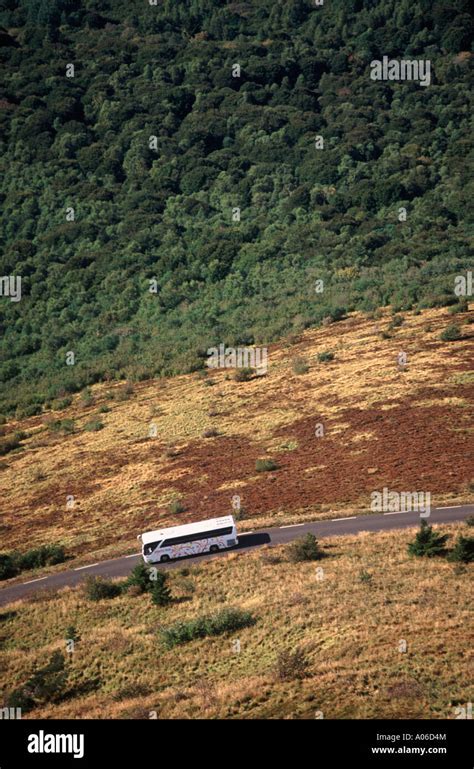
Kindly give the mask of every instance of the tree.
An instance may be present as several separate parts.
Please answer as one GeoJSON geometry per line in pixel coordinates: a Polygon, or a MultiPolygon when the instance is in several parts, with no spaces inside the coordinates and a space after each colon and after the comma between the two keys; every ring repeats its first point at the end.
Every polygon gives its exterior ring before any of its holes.
{"type": "Polygon", "coordinates": [[[127,587],[135,586],[142,593],[148,592],[152,591],[153,585],[150,569],[141,561],[132,571],[126,583],[127,587]]]}
{"type": "Polygon", "coordinates": [[[154,582],[151,593],[152,601],[155,605],[162,606],[168,605],[172,599],[171,592],[167,584],[168,577],[163,571],[158,571],[153,581],[154,582]]]}
{"type": "Polygon", "coordinates": [[[439,555],[445,554],[445,544],[448,538],[448,534],[442,535],[434,531],[432,526],[428,525],[426,521],[422,520],[418,531],[413,542],[409,543],[408,548],[409,555],[432,557],[439,555]]]}
{"type": "Polygon", "coordinates": [[[474,537],[466,537],[462,535],[459,535],[457,542],[448,557],[450,561],[456,562],[469,563],[474,562],[474,537]]]}

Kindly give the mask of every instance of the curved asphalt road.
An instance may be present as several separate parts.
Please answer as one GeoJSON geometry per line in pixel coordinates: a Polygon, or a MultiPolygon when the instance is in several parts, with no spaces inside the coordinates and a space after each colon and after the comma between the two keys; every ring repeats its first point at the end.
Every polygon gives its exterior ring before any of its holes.
{"type": "MultiPolygon", "coordinates": [[[[321,521],[289,525],[240,534],[238,547],[216,554],[182,558],[161,568],[175,568],[187,561],[197,562],[210,558],[222,557],[234,551],[245,551],[266,544],[275,545],[289,542],[309,532],[314,534],[318,539],[331,536],[356,534],[365,531],[380,531],[418,526],[421,518],[417,512],[371,514],[360,516],[342,517],[321,521]]],[[[89,575],[98,575],[109,578],[126,576],[142,557],[139,553],[88,565],[11,585],[0,590],[0,606],[19,600],[40,589],[57,589],[66,586],[74,586],[89,575]]],[[[433,509],[427,521],[432,524],[455,522],[474,514],[474,504],[433,509]]]]}

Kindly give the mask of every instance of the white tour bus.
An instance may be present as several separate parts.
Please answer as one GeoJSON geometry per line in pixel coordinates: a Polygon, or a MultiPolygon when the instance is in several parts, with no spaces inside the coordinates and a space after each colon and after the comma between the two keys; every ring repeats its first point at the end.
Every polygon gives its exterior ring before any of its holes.
{"type": "Polygon", "coordinates": [[[233,517],[229,515],[219,518],[148,532],[138,535],[137,539],[142,542],[142,551],[143,559],[148,563],[166,562],[174,558],[210,552],[217,552],[222,549],[230,548],[238,544],[236,528],[233,517]]]}

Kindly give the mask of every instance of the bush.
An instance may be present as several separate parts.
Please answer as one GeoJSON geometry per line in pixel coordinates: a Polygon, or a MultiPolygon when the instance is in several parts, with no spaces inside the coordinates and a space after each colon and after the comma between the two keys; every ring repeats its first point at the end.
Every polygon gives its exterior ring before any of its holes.
{"type": "Polygon", "coordinates": [[[309,370],[309,366],[307,361],[305,358],[299,357],[292,360],[292,369],[295,374],[300,375],[306,374],[309,370]]]}
{"type": "Polygon", "coordinates": [[[117,400],[121,401],[125,401],[130,399],[130,398],[134,393],[134,389],[132,384],[129,382],[124,385],[124,387],[117,391],[117,395],[116,396],[117,400]]]}
{"type": "Polygon", "coordinates": [[[324,351],[320,353],[319,352],[317,358],[320,363],[327,362],[334,360],[335,356],[333,352],[329,351],[324,351]]]}
{"type": "Polygon", "coordinates": [[[100,407],[98,410],[99,413],[108,413],[111,411],[110,407],[105,404],[101,406],[100,407]]]}
{"type": "Polygon", "coordinates": [[[13,451],[21,446],[20,441],[17,437],[11,436],[0,440],[0,456],[3,456],[13,451]]]}
{"type": "Polygon", "coordinates": [[[244,382],[248,381],[252,378],[255,373],[255,369],[248,367],[244,367],[242,368],[236,369],[234,376],[234,381],[239,382],[244,382]]]}
{"type": "Polygon", "coordinates": [[[465,313],[469,310],[467,298],[463,297],[464,298],[459,299],[458,303],[451,306],[448,311],[450,315],[451,314],[465,313]]]}
{"type": "Polygon", "coordinates": [[[289,547],[289,557],[292,562],[312,561],[321,559],[324,555],[315,536],[313,534],[309,533],[304,536],[294,541],[289,547]]]}
{"type": "Polygon", "coordinates": [[[391,321],[388,326],[389,330],[393,330],[397,328],[404,324],[404,320],[403,316],[399,315],[394,315],[391,321]]]}
{"type": "Polygon", "coordinates": [[[216,437],[220,434],[218,430],[215,428],[207,428],[203,433],[203,437],[206,438],[216,437]]]}
{"type": "Polygon", "coordinates": [[[347,312],[346,307],[338,306],[329,311],[329,316],[333,322],[337,322],[342,320],[346,318],[347,312]]]}
{"type": "Polygon", "coordinates": [[[441,340],[446,342],[449,341],[455,341],[460,340],[462,336],[461,331],[458,325],[453,323],[446,327],[441,334],[440,337],[441,340]]]}
{"type": "Polygon", "coordinates": [[[85,424],[84,426],[84,430],[89,432],[90,431],[99,431],[103,429],[104,428],[104,424],[98,419],[93,419],[85,424]]]}
{"type": "Polygon", "coordinates": [[[42,406],[38,404],[32,404],[22,408],[18,408],[16,414],[17,419],[27,418],[33,416],[41,414],[42,410],[42,406]]]}
{"type": "Polygon", "coordinates": [[[75,432],[75,423],[73,419],[65,419],[61,420],[47,420],[46,425],[48,430],[54,433],[67,434],[71,434],[75,432]]]}
{"type": "Polygon", "coordinates": [[[371,574],[365,570],[361,570],[359,573],[359,581],[362,583],[370,584],[372,580],[372,574],[371,574]]]}
{"type": "Polygon", "coordinates": [[[296,649],[294,652],[289,649],[285,649],[279,654],[277,660],[277,673],[279,680],[284,681],[299,679],[303,679],[308,674],[308,662],[302,649],[296,649]]]}
{"type": "Polygon", "coordinates": [[[216,636],[228,632],[234,632],[239,629],[253,625],[255,621],[250,612],[243,611],[236,609],[228,608],[214,615],[201,617],[187,622],[179,622],[172,626],[161,631],[161,637],[166,648],[173,648],[174,646],[186,643],[198,638],[203,638],[209,636],[216,636]]]}
{"type": "Polygon", "coordinates": [[[470,526],[474,526],[474,515],[472,516],[468,516],[465,520],[466,525],[470,526]]]}
{"type": "Polygon", "coordinates": [[[54,402],[53,405],[54,410],[62,410],[67,408],[71,405],[73,401],[72,397],[68,396],[66,397],[54,402]]]}
{"type": "Polygon", "coordinates": [[[16,576],[19,572],[18,565],[14,559],[11,554],[4,553],[0,553],[0,580],[4,580],[16,576]]]}
{"type": "Polygon", "coordinates": [[[276,470],[278,469],[278,465],[274,461],[270,459],[257,459],[255,464],[255,468],[257,472],[264,472],[276,470]]]}
{"type": "Polygon", "coordinates": [[[72,641],[76,643],[80,640],[80,636],[78,632],[76,627],[73,625],[71,625],[66,628],[65,635],[64,637],[67,642],[72,641]]]}
{"type": "Polygon", "coordinates": [[[459,535],[457,542],[448,557],[450,561],[456,562],[469,563],[474,562],[474,537],[464,537],[463,535],[459,535]]]}
{"type": "Polygon", "coordinates": [[[121,594],[123,588],[119,583],[115,583],[109,580],[106,580],[100,577],[89,576],[86,580],[84,590],[85,596],[88,600],[95,601],[114,598],[121,594]]]}
{"type": "Polygon", "coordinates": [[[170,503],[169,508],[169,512],[174,515],[176,515],[182,513],[186,510],[185,506],[182,502],[178,500],[175,500],[170,503]]]}
{"type": "Polygon", "coordinates": [[[154,578],[151,593],[152,603],[159,606],[164,606],[169,604],[172,600],[171,593],[167,584],[168,577],[166,573],[159,570],[154,578]]]}
{"type": "Polygon", "coordinates": [[[64,547],[57,544],[47,545],[32,549],[22,554],[14,554],[18,564],[18,566],[21,571],[64,562],[66,558],[64,547]]]}
{"type": "Polygon", "coordinates": [[[420,528],[416,535],[415,540],[408,545],[408,551],[410,555],[432,557],[439,555],[445,554],[445,544],[449,535],[442,535],[435,532],[431,525],[430,527],[424,519],[421,523],[420,528]]]}
{"type": "Polygon", "coordinates": [[[52,565],[66,561],[65,551],[63,546],[56,544],[42,546],[29,550],[24,553],[13,552],[9,554],[0,554],[0,580],[9,578],[17,575],[22,571],[37,568],[48,565],[52,565]]]}
{"type": "Polygon", "coordinates": [[[80,397],[80,401],[82,406],[87,407],[93,405],[94,401],[94,398],[91,391],[88,388],[81,393],[80,397]]]}

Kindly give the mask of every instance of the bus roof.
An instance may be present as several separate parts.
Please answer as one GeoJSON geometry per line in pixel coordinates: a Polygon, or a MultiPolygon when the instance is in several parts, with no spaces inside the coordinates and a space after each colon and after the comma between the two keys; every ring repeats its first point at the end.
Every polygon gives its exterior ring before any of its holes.
{"type": "Polygon", "coordinates": [[[183,525],[171,527],[153,531],[145,532],[139,536],[143,544],[171,537],[180,536],[197,533],[220,528],[223,528],[235,525],[233,516],[229,515],[223,517],[211,519],[183,525]]]}

